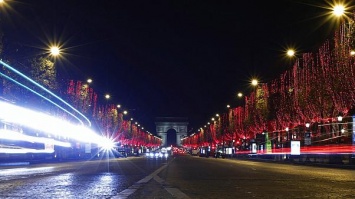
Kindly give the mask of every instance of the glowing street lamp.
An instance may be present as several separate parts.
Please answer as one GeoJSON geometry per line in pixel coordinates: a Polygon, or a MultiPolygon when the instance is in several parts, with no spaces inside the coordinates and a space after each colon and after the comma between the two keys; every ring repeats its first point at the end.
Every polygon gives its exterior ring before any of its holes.
{"type": "Polygon", "coordinates": [[[339,124],[337,125],[339,125],[340,133],[343,134],[344,132],[343,128],[342,127],[342,123],[341,123],[343,119],[343,118],[340,114],[337,118],[339,124]]]}
{"type": "Polygon", "coordinates": [[[60,53],[60,48],[57,46],[51,46],[50,49],[50,53],[51,55],[57,57],[55,56],[59,56],[61,52],[60,53]]]}
{"type": "Polygon", "coordinates": [[[342,116],[338,116],[337,118],[338,122],[342,122],[343,117],[342,116]]]}
{"type": "Polygon", "coordinates": [[[238,98],[239,98],[243,97],[243,93],[240,92],[237,94],[238,98]]]}
{"type": "Polygon", "coordinates": [[[287,54],[286,52],[287,56],[291,57],[295,56],[295,51],[292,49],[287,50],[287,54]]]}
{"type": "Polygon", "coordinates": [[[90,78],[88,80],[87,78],[87,83],[91,84],[93,80],[90,78]]]}
{"type": "Polygon", "coordinates": [[[286,127],[285,129],[288,140],[291,140],[291,138],[289,134],[289,127],[286,127]]]}
{"type": "Polygon", "coordinates": [[[108,94],[106,94],[105,97],[105,99],[110,99],[111,96],[108,94]]]}
{"type": "Polygon", "coordinates": [[[333,8],[333,12],[332,12],[335,16],[339,17],[344,15],[345,11],[345,9],[344,5],[343,5],[337,4],[339,5],[335,5],[333,8]]]}
{"type": "Polygon", "coordinates": [[[306,123],[305,125],[307,129],[310,127],[310,123],[306,123]]]}
{"type": "Polygon", "coordinates": [[[126,115],[128,114],[128,111],[123,111],[123,114],[126,115]]]}
{"type": "Polygon", "coordinates": [[[251,84],[253,86],[257,86],[258,84],[258,80],[256,79],[252,79],[251,84]]]}

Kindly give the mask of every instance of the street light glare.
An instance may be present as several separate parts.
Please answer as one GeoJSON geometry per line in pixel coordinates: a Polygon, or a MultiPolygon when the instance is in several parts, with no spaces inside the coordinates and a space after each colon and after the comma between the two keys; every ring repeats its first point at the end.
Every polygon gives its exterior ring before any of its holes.
{"type": "Polygon", "coordinates": [[[50,52],[52,54],[50,55],[57,56],[60,54],[60,50],[59,47],[55,46],[54,46],[50,48],[50,52]]]}
{"type": "Polygon", "coordinates": [[[258,80],[254,79],[251,81],[251,83],[253,86],[257,86],[258,84],[258,80]]]}
{"type": "Polygon", "coordinates": [[[338,17],[343,15],[345,11],[345,7],[342,5],[337,5],[335,6],[334,6],[333,10],[333,14],[337,16],[338,16],[338,17]]]}
{"type": "Polygon", "coordinates": [[[287,54],[290,58],[291,57],[295,55],[295,51],[293,49],[289,49],[287,52],[287,54]]]}
{"type": "Polygon", "coordinates": [[[240,99],[243,95],[240,91],[237,95],[240,99]]]}

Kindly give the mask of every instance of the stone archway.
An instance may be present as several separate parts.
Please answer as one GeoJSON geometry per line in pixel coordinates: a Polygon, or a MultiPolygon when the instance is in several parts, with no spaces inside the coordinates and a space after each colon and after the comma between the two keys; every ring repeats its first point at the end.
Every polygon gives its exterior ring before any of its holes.
{"type": "Polygon", "coordinates": [[[162,146],[166,146],[168,144],[167,141],[167,135],[168,131],[172,129],[176,131],[176,146],[181,146],[181,139],[185,136],[187,136],[187,127],[188,125],[187,118],[177,117],[158,117],[155,122],[157,135],[161,137],[162,139],[162,146]]]}
{"type": "Polygon", "coordinates": [[[177,138],[176,133],[177,133],[174,129],[170,129],[166,132],[167,134],[166,141],[166,145],[169,146],[173,145],[174,146],[178,145],[177,144],[177,138]]]}

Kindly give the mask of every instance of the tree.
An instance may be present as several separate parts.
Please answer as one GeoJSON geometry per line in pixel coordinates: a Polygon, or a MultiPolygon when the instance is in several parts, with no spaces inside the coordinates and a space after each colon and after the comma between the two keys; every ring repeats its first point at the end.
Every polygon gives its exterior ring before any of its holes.
{"type": "Polygon", "coordinates": [[[30,66],[31,66],[30,70],[30,74],[35,81],[40,84],[51,90],[55,90],[58,88],[58,84],[56,79],[57,71],[55,67],[53,62],[47,58],[40,56],[42,57],[34,58],[30,61],[30,66]]]}

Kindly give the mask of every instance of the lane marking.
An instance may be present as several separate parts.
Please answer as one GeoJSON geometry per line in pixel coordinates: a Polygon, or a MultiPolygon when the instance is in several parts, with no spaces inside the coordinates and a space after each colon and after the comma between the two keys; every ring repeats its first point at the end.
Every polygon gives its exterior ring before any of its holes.
{"type": "Polygon", "coordinates": [[[164,182],[164,180],[160,178],[160,177],[156,175],[155,177],[154,175],[154,180],[160,184],[163,184],[164,182]]]}
{"type": "Polygon", "coordinates": [[[126,199],[141,187],[142,185],[143,184],[148,182],[159,173],[168,166],[166,165],[164,165],[149,175],[140,180],[128,188],[120,192],[115,196],[111,197],[114,199],[126,199]]]}
{"type": "Polygon", "coordinates": [[[137,190],[138,189],[132,189],[128,188],[122,191],[117,195],[112,197],[112,198],[117,199],[125,199],[127,198],[137,190]]]}
{"type": "MultiPolygon", "coordinates": [[[[164,185],[165,181],[157,175],[168,166],[167,165],[163,165],[158,169],[154,171],[154,172],[140,180],[128,188],[120,192],[115,196],[111,197],[114,199],[126,199],[146,183],[147,183],[152,179],[153,179],[161,185],[166,186],[166,184],[164,185]]],[[[189,199],[191,198],[177,188],[169,187],[164,187],[165,190],[173,196],[179,199],[189,199]]]]}
{"type": "Polygon", "coordinates": [[[138,183],[140,184],[149,182],[150,180],[164,169],[168,166],[166,165],[164,165],[149,175],[137,182],[138,183]]]}
{"type": "Polygon", "coordinates": [[[165,188],[171,195],[179,199],[189,199],[189,197],[178,189],[176,188],[165,188]]]}

